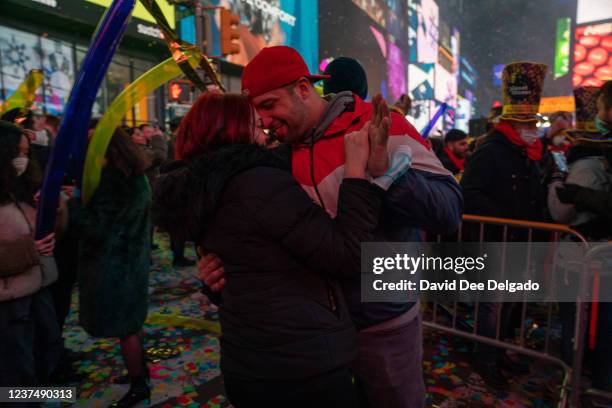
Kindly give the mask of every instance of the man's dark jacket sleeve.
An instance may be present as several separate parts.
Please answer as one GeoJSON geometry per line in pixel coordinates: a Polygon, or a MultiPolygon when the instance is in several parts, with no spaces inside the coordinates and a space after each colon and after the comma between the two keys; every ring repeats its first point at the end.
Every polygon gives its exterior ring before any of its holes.
{"type": "Polygon", "coordinates": [[[385,196],[384,205],[384,211],[391,211],[393,217],[407,226],[422,228],[434,233],[450,234],[458,230],[461,219],[463,205],[460,187],[453,177],[446,175],[441,175],[421,170],[410,169],[397,181],[391,187],[385,196]]]}
{"type": "Polygon", "coordinates": [[[600,216],[608,218],[612,218],[612,193],[605,191],[593,189],[585,187],[579,187],[574,200],[576,207],[579,211],[585,211],[592,212],[600,216]]]}
{"type": "MultiPolygon", "coordinates": [[[[286,249],[310,268],[318,272],[339,277],[353,276],[360,271],[360,262],[361,242],[372,241],[374,231],[378,222],[381,192],[379,188],[362,179],[345,179],[340,186],[337,217],[333,219],[309,197],[288,172],[269,168],[249,172],[240,178],[256,177],[267,181],[265,188],[249,198],[251,211],[260,229],[272,239],[280,241],[286,249]]],[[[248,180],[240,180],[244,185],[249,186],[248,180]]]]}

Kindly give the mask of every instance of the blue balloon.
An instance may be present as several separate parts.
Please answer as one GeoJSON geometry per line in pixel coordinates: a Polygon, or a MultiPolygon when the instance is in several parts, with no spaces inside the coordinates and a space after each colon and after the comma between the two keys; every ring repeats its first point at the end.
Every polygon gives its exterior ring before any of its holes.
{"type": "Polygon", "coordinates": [[[61,186],[70,162],[71,156],[76,168],[75,173],[79,186],[82,175],[87,144],[87,129],[95,97],[129,21],[131,13],[135,4],[135,0],[114,0],[104,15],[94,35],[87,53],[83,61],[70,95],[59,131],[45,171],[37,217],[36,234],[38,240],[53,231],[54,227],[61,186]]]}
{"type": "Polygon", "coordinates": [[[438,109],[438,110],[434,116],[426,127],[421,133],[422,137],[425,139],[427,138],[430,132],[433,128],[439,119],[444,113],[447,109],[449,105],[447,103],[443,103],[438,109]]]}

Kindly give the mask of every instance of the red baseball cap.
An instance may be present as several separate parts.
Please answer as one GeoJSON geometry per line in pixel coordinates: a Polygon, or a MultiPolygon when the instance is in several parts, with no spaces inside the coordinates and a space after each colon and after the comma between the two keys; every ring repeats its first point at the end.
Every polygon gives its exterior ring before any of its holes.
{"type": "Polygon", "coordinates": [[[304,60],[296,50],[287,46],[275,46],[263,48],[245,67],[242,76],[242,92],[251,99],[270,91],[292,83],[302,77],[304,77],[314,80],[318,80],[329,78],[329,75],[314,75],[310,73],[304,60]]]}

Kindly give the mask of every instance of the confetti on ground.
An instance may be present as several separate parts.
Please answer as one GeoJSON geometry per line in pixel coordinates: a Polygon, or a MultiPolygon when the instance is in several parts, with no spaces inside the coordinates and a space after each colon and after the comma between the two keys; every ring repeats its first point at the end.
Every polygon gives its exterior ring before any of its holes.
{"type": "MultiPolygon", "coordinates": [[[[201,284],[196,278],[196,268],[172,268],[168,240],[164,235],[156,234],[156,243],[161,247],[153,252],[153,264],[150,276],[150,302],[148,319],[145,325],[145,343],[153,388],[151,406],[164,408],[183,407],[224,408],[231,407],[225,396],[219,365],[219,326],[217,309],[200,292],[201,284]]],[[[489,388],[470,367],[472,344],[462,339],[444,336],[437,332],[426,330],[423,363],[427,393],[427,406],[448,407],[474,407],[497,406],[518,408],[523,407],[551,407],[555,405],[554,397],[547,389],[546,384],[558,382],[558,371],[544,365],[532,364],[530,378],[518,378],[512,381],[511,389],[503,391],[489,388]]],[[[118,399],[129,389],[128,385],[114,384],[113,379],[125,373],[118,343],[115,339],[90,338],[77,324],[77,301],[75,292],[72,309],[64,334],[67,347],[81,356],[75,368],[86,376],[78,386],[79,397],[75,407],[107,407],[111,401],[118,399]]],[[[186,253],[188,257],[195,259],[194,247],[188,247],[186,253]]]]}

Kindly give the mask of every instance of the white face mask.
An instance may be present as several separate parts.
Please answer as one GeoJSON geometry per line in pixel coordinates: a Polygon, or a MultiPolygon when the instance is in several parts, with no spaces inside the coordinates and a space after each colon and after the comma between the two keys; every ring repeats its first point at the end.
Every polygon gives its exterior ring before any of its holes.
{"type": "Polygon", "coordinates": [[[537,130],[526,129],[522,129],[518,131],[520,136],[527,144],[532,144],[536,142],[537,139],[539,139],[539,135],[537,131],[537,130]]]}
{"type": "Polygon", "coordinates": [[[36,137],[34,141],[32,141],[32,143],[37,145],[46,146],[49,144],[49,139],[46,131],[44,130],[39,130],[41,131],[36,131],[34,132],[36,137]]]}
{"type": "Polygon", "coordinates": [[[29,162],[29,158],[20,158],[22,157],[13,159],[12,163],[16,171],[18,176],[20,176],[24,173],[27,168],[29,162]]]}

